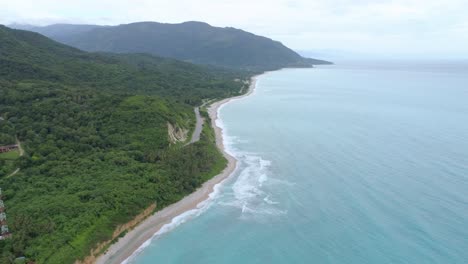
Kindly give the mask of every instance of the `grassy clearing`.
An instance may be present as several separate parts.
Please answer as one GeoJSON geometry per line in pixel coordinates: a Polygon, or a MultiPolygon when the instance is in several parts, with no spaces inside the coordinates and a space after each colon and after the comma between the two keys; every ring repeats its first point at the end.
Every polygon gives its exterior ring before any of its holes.
{"type": "Polygon", "coordinates": [[[0,153],[0,160],[14,160],[18,158],[19,158],[20,154],[19,155],[19,150],[13,150],[13,151],[2,153],[0,153]]]}

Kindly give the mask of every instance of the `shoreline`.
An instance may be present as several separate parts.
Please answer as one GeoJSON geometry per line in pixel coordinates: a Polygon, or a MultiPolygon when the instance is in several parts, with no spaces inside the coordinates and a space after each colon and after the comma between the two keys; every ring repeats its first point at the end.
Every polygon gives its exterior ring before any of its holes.
{"type": "Polygon", "coordinates": [[[223,136],[223,129],[217,126],[216,122],[219,117],[219,110],[221,106],[235,99],[239,99],[251,95],[255,89],[257,81],[258,75],[251,77],[248,91],[244,94],[239,96],[228,98],[212,103],[207,109],[216,138],[216,145],[228,162],[226,168],[219,174],[207,181],[199,188],[176,203],[170,205],[148,217],[140,223],[107,249],[105,253],[99,256],[96,260],[95,264],[116,264],[127,263],[133,256],[139,252],[151,242],[154,237],[171,229],[170,225],[175,224],[178,217],[188,214],[194,214],[205,206],[212,194],[216,192],[216,187],[229,177],[235,171],[237,164],[237,160],[227,152],[224,147],[223,136]]]}

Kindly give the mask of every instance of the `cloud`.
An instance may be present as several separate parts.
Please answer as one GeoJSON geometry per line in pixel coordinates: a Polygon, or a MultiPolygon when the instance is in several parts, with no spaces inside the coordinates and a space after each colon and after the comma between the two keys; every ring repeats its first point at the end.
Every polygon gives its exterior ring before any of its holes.
{"type": "Polygon", "coordinates": [[[330,48],[363,52],[367,51],[400,53],[417,52],[444,53],[451,52],[468,53],[467,31],[468,27],[466,0],[300,0],[132,0],[83,0],[79,1],[45,0],[28,1],[24,0],[0,0],[0,23],[10,23],[14,22],[40,24],[46,24],[62,22],[70,23],[117,24],[141,21],[154,21],[174,23],[192,20],[204,21],[217,26],[232,26],[277,39],[296,49],[307,49],[330,48]]]}

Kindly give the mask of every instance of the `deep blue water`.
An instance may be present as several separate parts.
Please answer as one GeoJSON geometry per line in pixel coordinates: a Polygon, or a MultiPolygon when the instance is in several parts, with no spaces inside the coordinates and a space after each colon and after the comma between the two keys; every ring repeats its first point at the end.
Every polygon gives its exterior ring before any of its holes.
{"type": "Polygon", "coordinates": [[[438,66],[421,64],[386,67],[347,64],[309,69],[291,69],[269,73],[260,77],[255,93],[249,97],[229,103],[219,111],[227,134],[228,149],[240,160],[239,169],[221,188],[209,207],[201,210],[175,229],[156,238],[132,262],[137,264],[168,263],[392,263],[422,264],[427,263],[468,263],[468,67],[461,65],[438,66]]]}

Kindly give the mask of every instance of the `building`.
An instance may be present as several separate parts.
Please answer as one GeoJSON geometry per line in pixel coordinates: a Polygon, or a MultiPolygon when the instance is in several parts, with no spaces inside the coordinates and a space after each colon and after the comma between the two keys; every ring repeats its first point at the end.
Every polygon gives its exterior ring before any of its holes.
{"type": "Polygon", "coordinates": [[[18,145],[16,144],[14,145],[0,146],[0,153],[8,152],[14,150],[18,149],[18,145]]]}
{"type": "Polygon", "coordinates": [[[0,240],[2,240],[7,239],[11,237],[11,233],[9,231],[6,218],[5,207],[3,200],[3,197],[2,192],[0,187],[0,240]]]}

